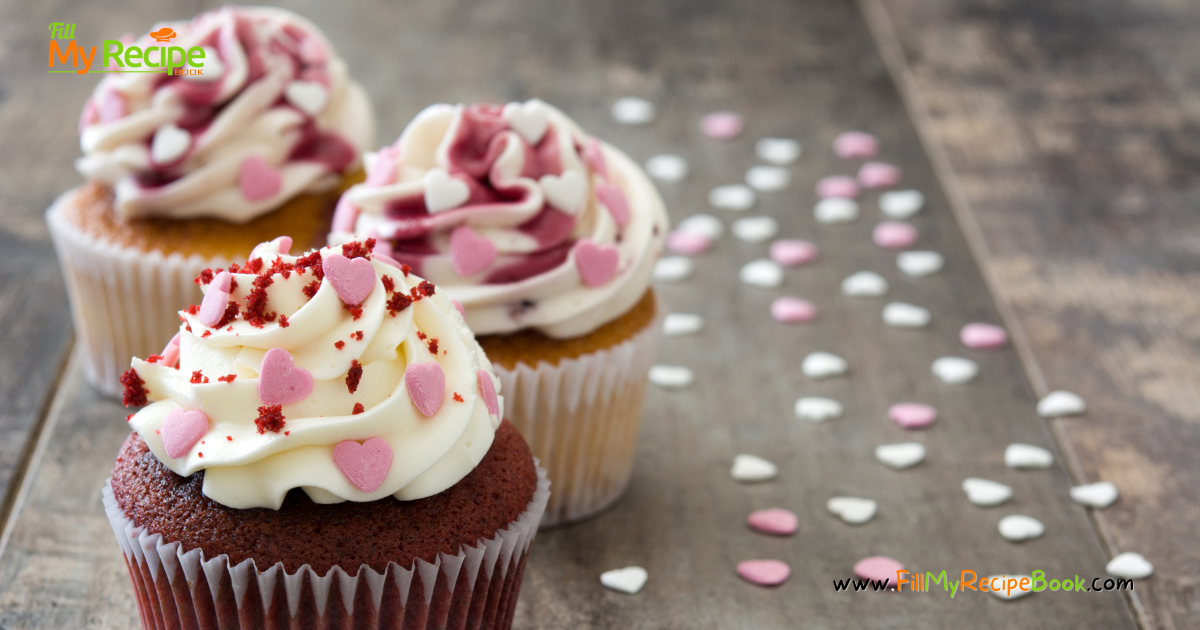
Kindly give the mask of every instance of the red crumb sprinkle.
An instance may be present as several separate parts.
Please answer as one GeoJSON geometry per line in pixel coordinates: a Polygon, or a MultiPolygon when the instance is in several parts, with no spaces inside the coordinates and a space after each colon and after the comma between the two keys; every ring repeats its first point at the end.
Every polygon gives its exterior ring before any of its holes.
{"type": "Polygon", "coordinates": [[[190,305],[186,310],[187,313],[191,315],[198,315],[200,309],[200,305],[190,305]]]}
{"type": "Polygon", "coordinates": [[[435,285],[430,282],[424,279],[416,288],[423,296],[428,297],[434,295],[436,289],[435,285]]]}
{"type": "Polygon", "coordinates": [[[363,331],[359,330],[361,331],[355,331],[351,336],[355,338],[356,340],[361,341],[363,338],[363,331]]]}
{"type": "Polygon", "coordinates": [[[212,332],[211,330],[206,330],[201,336],[201,338],[206,338],[210,336],[211,336],[212,332]]]}
{"type": "Polygon", "coordinates": [[[369,255],[376,243],[375,238],[368,238],[365,243],[354,241],[342,245],[342,255],[349,259],[362,258],[370,259],[369,255]]]}
{"type": "Polygon", "coordinates": [[[198,457],[201,458],[204,456],[202,452],[198,452],[198,457]]]}
{"type": "Polygon", "coordinates": [[[416,334],[417,334],[418,338],[423,341],[427,339],[427,335],[422,331],[418,330],[416,334]]]}
{"type": "Polygon", "coordinates": [[[232,436],[227,436],[227,440],[229,441],[233,441],[233,440],[232,436]]]}
{"type": "Polygon", "coordinates": [[[259,416],[254,420],[258,434],[264,434],[267,430],[278,434],[285,424],[285,419],[282,413],[282,405],[271,405],[258,407],[259,416]]]}
{"type": "Polygon", "coordinates": [[[345,380],[349,393],[355,393],[361,379],[363,371],[362,365],[356,360],[352,360],[351,365],[349,369],[345,380]]]}
{"type": "Polygon", "coordinates": [[[265,323],[274,321],[277,316],[275,312],[266,312],[268,296],[265,290],[275,282],[270,275],[263,274],[256,277],[253,282],[254,287],[247,296],[244,318],[248,323],[257,328],[263,328],[265,323]]]}
{"type": "Polygon", "coordinates": [[[207,443],[206,442],[205,440],[201,440],[201,442],[199,442],[203,445],[207,443]]]}
{"type": "Polygon", "coordinates": [[[233,326],[231,325],[225,329],[227,333],[228,332],[232,332],[233,330],[233,326]]]}
{"type": "Polygon", "coordinates": [[[357,415],[362,413],[365,411],[365,407],[360,402],[356,402],[352,410],[352,415],[357,415]]]}
{"type": "Polygon", "coordinates": [[[438,340],[435,338],[431,338],[427,343],[430,353],[436,355],[438,351],[438,340]]]}
{"type": "Polygon", "coordinates": [[[362,316],[363,312],[361,306],[352,306],[343,302],[343,308],[353,316],[353,320],[357,321],[362,316]]]}
{"type": "Polygon", "coordinates": [[[324,275],[321,255],[319,249],[314,251],[298,259],[294,266],[295,270],[299,273],[303,273],[307,270],[312,270],[314,276],[318,281],[323,279],[324,275]]]}
{"type": "Polygon", "coordinates": [[[285,431],[284,434],[286,436],[290,436],[290,431],[285,431]]]}
{"type": "Polygon", "coordinates": [[[284,279],[288,279],[295,268],[295,264],[284,262],[281,257],[276,257],[271,266],[265,273],[271,275],[278,274],[282,275],[284,279]]]}
{"type": "Polygon", "coordinates": [[[193,332],[191,327],[190,324],[185,324],[185,327],[186,331],[190,333],[193,332]]]}
{"type": "Polygon", "coordinates": [[[397,292],[389,299],[386,305],[391,316],[395,317],[400,312],[407,308],[413,303],[413,299],[406,294],[397,292]]]}
{"type": "Polygon", "coordinates": [[[144,387],[144,382],[138,375],[134,368],[130,368],[120,376],[119,382],[124,386],[122,401],[125,407],[134,406],[143,406],[148,404],[147,393],[144,387]]]}
{"type": "Polygon", "coordinates": [[[287,316],[283,314],[279,314],[279,326],[282,328],[286,328],[290,325],[287,316]]]}
{"type": "Polygon", "coordinates": [[[207,285],[213,281],[214,277],[214,270],[207,268],[201,271],[199,275],[195,278],[194,282],[198,284],[207,285]]]}
{"type": "Polygon", "coordinates": [[[241,269],[237,263],[233,263],[228,267],[228,271],[232,274],[239,273],[241,269]]]}
{"type": "Polygon", "coordinates": [[[220,382],[233,383],[237,376],[236,374],[229,374],[224,376],[218,377],[218,381],[220,382]]]}
{"type": "Polygon", "coordinates": [[[459,393],[455,392],[453,395],[453,400],[457,402],[465,402],[461,395],[459,393]]]}
{"type": "Polygon", "coordinates": [[[201,370],[193,371],[190,379],[190,383],[195,384],[201,384],[208,383],[209,381],[208,377],[204,376],[203,375],[201,370]]]}
{"type": "Polygon", "coordinates": [[[235,321],[239,313],[239,306],[234,300],[230,300],[224,313],[221,319],[213,328],[218,329],[224,328],[235,321]]]}
{"type": "Polygon", "coordinates": [[[144,360],[148,363],[153,363],[151,364],[157,363],[163,359],[163,357],[157,354],[152,354],[144,360]]]}
{"type": "Polygon", "coordinates": [[[405,277],[408,277],[412,270],[411,266],[401,263],[401,270],[405,277]]]}
{"type": "Polygon", "coordinates": [[[262,269],[264,263],[261,257],[258,257],[248,261],[243,269],[243,273],[258,274],[262,269]]]}
{"type": "Polygon", "coordinates": [[[383,285],[387,293],[393,293],[395,289],[395,283],[393,279],[388,275],[384,275],[381,279],[383,285]]]}
{"type": "Polygon", "coordinates": [[[321,280],[314,280],[302,288],[302,293],[310,300],[314,297],[318,290],[321,284],[321,280]]]}
{"type": "Polygon", "coordinates": [[[135,414],[130,414],[125,418],[126,422],[129,422],[133,418],[135,414]]]}
{"type": "Polygon", "coordinates": [[[334,343],[335,347],[339,350],[343,349],[345,345],[345,341],[339,340],[334,343]]]}

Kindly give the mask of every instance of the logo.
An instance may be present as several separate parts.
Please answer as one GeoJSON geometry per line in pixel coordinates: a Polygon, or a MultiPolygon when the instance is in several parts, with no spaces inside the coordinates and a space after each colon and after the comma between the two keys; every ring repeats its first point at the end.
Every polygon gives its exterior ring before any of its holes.
{"type": "MultiPolygon", "coordinates": [[[[50,36],[48,59],[48,72],[84,74],[92,72],[143,73],[156,73],[172,75],[202,75],[206,51],[201,46],[194,46],[186,50],[179,46],[139,46],[112,39],[101,41],[99,60],[97,60],[97,46],[88,48],[78,43],[75,37],[76,24],[59,22],[48,24],[50,36]],[[64,49],[59,40],[69,40],[64,49]],[[100,61],[96,69],[91,68],[95,61],[100,61]]],[[[149,34],[156,43],[167,44],[178,35],[171,27],[163,27],[149,34]]]]}

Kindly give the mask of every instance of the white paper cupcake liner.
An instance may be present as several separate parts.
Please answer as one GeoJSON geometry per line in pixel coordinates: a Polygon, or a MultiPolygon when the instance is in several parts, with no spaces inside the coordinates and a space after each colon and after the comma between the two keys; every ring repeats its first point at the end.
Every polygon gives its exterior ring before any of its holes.
{"type": "Polygon", "coordinates": [[[50,233],[64,274],[85,375],[89,383],[102,394],[119,397],[122,391],[118,378],[129,367],[131,357],[145,357],[161,351],[179,329],[178,311],[201,301],[203,294],[193,280],[204,268],[228,266],[232,261],[223,258],[207,259],[194,255],[186,258],[179,254],[164,255],[161,251],[146,252],[105,242],[84,234],[63,216],[63,207],[72,202],[78,188],[60,196],[45,214],[50,233]]]}
{"type": "Polygon", "coordinates": [[[630,338],[610,348],[561,361],[557,366],[541,361],[535,368],[520,362],[513,371],[493,363],[505,401],[505,414],[529,444],[531,450],[547,469],[556,487],[542,520],[542,528],[586,519],[608,508],[622,496],[632,476],[639,428],[649,369],[653,365],[662,335],[662,322],[666,309],[660,298],[656,298],[656,316],[649,325],[630,338]]]}
{"type": "Polygon", "coordinates": [[[524,513],[490,539],[481,539],[473,546],[462,546],[456,555],[441,553],[433,564],[419,558],[407,569],[390,562],[383,574],[365,564],[348,570],[337,565],[321,577],[306,564],[290,575],[281,562],[261,570],[251,558],[231,567],[227,555],[205,558],[201,548],[184,552],[179,542],[167,542],[134,523],[118,505],[108,482],[103,490],[103,504],[127,564],[135,590],[142,626],[146,630],[224,630],[262,628],[357,628],[410,630],[439,629],[510,629],[525,562],[550,495],[547,471],[538,465],[538,486],[524,513]]]}

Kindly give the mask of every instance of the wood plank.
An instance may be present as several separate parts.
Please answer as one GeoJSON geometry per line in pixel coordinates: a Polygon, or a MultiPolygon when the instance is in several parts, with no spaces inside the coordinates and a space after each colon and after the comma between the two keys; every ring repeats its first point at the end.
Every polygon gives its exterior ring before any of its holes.
{"type": "MultiPolygon", "coordinates": [[[[1068,501],[1069,475],[1061,463],[1048,471],[1016,472],[1003,466],[1003,447],[1016,440],[1054,448],[1054,439],[1033,410],[1034,398],[1015,352],[969,353],[956,339],[962,323],[1000,319],[856,7],[845,1],[748,3],[736,2],[590,3],[545,1],[491,11],[463,3],[415,4],[356,12],[314,3],[301,7],[325,29],[379,104],[381,138],[392,139],[412,115],[432,101],[540,97],[561,106],[587,129],[642,160],[658,152],[679,152],[693,163],[688,182],[661,187],[674,221],[704,209],[710,187],[737,181],[754,161],[751,141],[767,134],[797,137],[807,148],[788,192],[764,196],[753,214],[775,216],[783,236],[808,238],[823,250],[817,264],[790,272],[778,292],[748,287],[735,280],[740,265],[765,255],[766,247],[724,239],[699,259],[693,279],[660,288],[675,310],[704,314],[708,325],[699,336],[666,340],[661,362],[693,367],[698,385],[684,392],[650,391],[633,488],[614,508],[593,521],[540,534],[528,571],[515,627],[552,628],[1031,627],[1135,627],[1135,621],[1123,595],[1043,593],[1008,603],[980,593],[906,595],[834,592],[831,580],[850,577],[854,562],[869,555],[887,554],[920,571],[1046,572],[1051,576],[1102,576],[1105,556],[1084,510],[1068,501]],[[946,255],[946,271],[918,281],[901,276],[889,254],[869,242],[879,216],[873,194],[863,200],[863,216],[851,226],[820,226],[812,220],[813,186],[822,175],[854,172],[827,149],[837,131],[864,127],[881,137],[885,158],[904,167],[906,183],[927,193],[928,208],[911,221],[921,230],[921,246],[946,255]],[[886,329],[879,317],[885,300],[845,299],[838,290],[842,278],[861,269],[874,269],[892,282],[891,299],[923,305],[935,313],[929,330],[886,329]],[[743,525],[748,511],[778,505],[800,514],[801,535],[780,540],[753,534],[743,525]],[[611,100],[627,94],[647,96],[660,106],[660,120],[646,129],[619,128],[606,117],[611,100]],[[737,561],[762,557],[782,558],[794,568],[790,582],[773,590],[750,586],[733,574],[737,561]],[[699,115],[726,107],[747,116],[747,136],[731,144],[702,139],[695,130],[699,115]],[[966,476],[985,476],[1014,486],[1016,497],[1002,508],[980,509],[967,503],[958,486],[966,476]],[[945,386],[929,375],[929,362],[945,354],[970,355],[982,365],[981,378],[966,387],[945,386]],[[770,299],[787,293],[811,299],[822,311],[817,323],[786,328],[768,319],[770,299]],[[867,525],[849,527],[824,511],[827,498],[848,494],[878,499],[881,513],[867,525]],[[782,475],[768,484],[738,485],[727,476],[731,458],[746,451],[778,462],[782,475]],[[875,445],[912,440],[927,444],[929,459],[910,471],[891,471],[873,460],[875,445]],[[889,404],[910,400],[936,405],[939,423],[926,432],[907,433],[885,419],[889,404]],[[846,403],[847,417],[818,426],[794,419],[791,404],[801,395],[829,395],[846,403]],[[850,360],[851,373],[843,378],[815,383],[798,374],[799,361],[812,350],[834,351],[850,360]],[[632,564],[647,567],[652,580],[638,596],[623,596],[599,587],[599,572],[632,564]],[[999,538],[995,523],[1011,512],[1033,515],[1047,524],[1047,536],[1018,545],[999,538]],[[380,59],[381,41],[398,64],[380,59]]],[[[133,628],[136,616],[121,557],[100,507],[99,491],[126,430],[123,409],[87,390],[75,366],[69,368],[0,554],[0,628],[133,628]]],[[[118,9],[110,20],[146,20],[118,9]]]]}
{"type": "Polygon", "coordinates": [[[1200,231],[1195,211],[1200,195],[1196,169],[1197,85],[1188,79],[1200,71],[1200,5],[1162,1],[1090,4],[952,1],[869,0],[863,4],[894,45],[897,74],[905,75],[910,103],[934,152],[945,156],[947,184],[977,225],[981,248],[1001,300],[1010,307],[1036,392],[1067,388],[1086,397],[1090,410],[1085,417],[1052,422],[1079,481],[1112,480],[1122,491],[1120,502],[1094,515],[1110,552],[1140,551],[1155,565],[1156,574],[1136,591],[1146,628],[1200,627],[1200,550],[1194,542],[1200,511],[1200,469],[1194,462],[1200,443],[1200,376],[1196,321],[1200,320],[1200,269],[1196,264],[1200,231]]]}

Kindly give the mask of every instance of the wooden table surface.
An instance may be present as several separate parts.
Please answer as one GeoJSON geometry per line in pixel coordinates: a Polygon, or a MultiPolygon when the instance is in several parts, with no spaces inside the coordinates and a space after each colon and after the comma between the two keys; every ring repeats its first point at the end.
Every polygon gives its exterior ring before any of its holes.
{"type": "MultiPolygon", "coordinates": [[[[1012,0],[884,0],[797,2],[600,2],[543,0],[519,3],[367,3],[350,9],[312,1],[289,4],[322,26],[376,102],[380,141],[391,141],[415,113],[431,102],[544,98],[639,160],[664,151],[687,156],[693,171],[687,182],[660,186],[673,220],[708,211],[730,222],[738,215],[708,209],[704,196],[715,185],[737,182],[755,161],[752,140],[769,135],[798,138],[806,146],[788,191],[763,195],[751,215],[774,215],[784,236],[810,239],[822,249],[817,263],[789,271],[778,291],[739,284],[737,268],[767,252],[727,236],[698,258],[692,279],[658,287],[673,310],[705,316],[702,334],[665,340],[660,362],[694,368],[698,383],[684,392],[650,388],[632,489],[614,508],[590,522],[540,533],[526,575],[516,628],[1047,628],[1196,627],[1200,625],[1198,524],[1197,273],[1195,67],[1195,7],[1155,0],[1126,11],[1104,2],[1096,13],[1012,0]],[[854,173],[827,149],[838,131],[863,128],[881,138],[882,158],[904,168],[905,186],[924,191],[928,207],[910,221],[922,232],[919,247],[944,253],[946,270],[924,279],[908,279],[869,237],[880,217],[874,193],[864,196],[862,217],[848,225],[824,226],[812,220],[813,185],[822,175],[854,173]],[[988,595],[836,593],[831,585],[863,557],[889,554],[911,569],[1103,577],[1106,560],[1119,551],[1142,551],[1158,569],[1132,593],[1041,593],[1006,603],[988,595]],[[1037,397],[1057,387],[1084,393],[1092,410],[1080,419],[1047,423],[1033,412],[1037,397]],[[743,524],[749,511],[776,505],[800,514],[800,535],[779,539],[753,534],[743,524]],[[751,586],[733,574],[738,560],[777,557],[792,565],[793,577],[777,589],[751,586]],[[1007,325],[1014,347],[989,354],[963,349],[956,332],[973,320],[1007,325]],[[745,115],[747,134],[733,143],[704,139],[695,129],[699,116],[722,108],[745,115]],[[648,128],[619,127],[607,115],[613,99],[640,95],[658,104],[660,117],[648,128]],[[871,456],[875,445],[914,440],[929,447],[927,461],[905,472],[886,469],[871,456]],[[1109,509],[1092,513],[1067,499],[1070,485],[1101,479],[1117,482],[1123,497],[1109,509]],[[1003,448],[1013,441],[1041,445],[1059,454],[1049,471],[1012,471],[1003,465],[1003,448]],[[838,494],[874,498],[880,513],[867,525],[849,526],[824,511],[825,500],[838,494]],[[927,431],[906,433],[885,418],[888,406],[905,400],[933,404],[940,420],[927,431]],[[729,464],[737,453],[758,454],[780,464],[778,479],[744,486],[729,480],[729,464]],[[975,508],[958,487],[970,475],[1013,485],[1015,497],[1000,508],[975,508]],[[769,319],[769,302],[780,294],[805,297],[821,309],[815,323],[787,327],[769,319]],[[929,362],[942,355],[970,356],[983,368],[974,383],[950,387],[931,377],[929,362]],[[933,325],[917,332],[884,327],[879,314],[887,301],[911,302],[933,311],[933,325]],[[819,426],[794,418],[791,403],[804,394],[843,400],[847,416],[819,426]],[[816,383],[799,374],[799,361],[815,349],[835,352],[851,362],[847,376],[816,383]],[[892,282],[886,299],[846,298],[838,290],[843,277],[868,268],[892,282]],[[642,565],[652,576],[641,594],[625,596],[599,586],[600,571],[642,565]],[[995,526],[1005,514],[1031,515],[1046,523],[1046,536],[1022,543],[1004,541],[995,526]]],[[[67,299],[41,215],[56,194],[77,183],[75,120],[94,79],[43,73],[47,22],[74,21],[84,42],[146,29],[153,20],[187,18],[210,4],[139,2],[117,8],[71,2],[0,4],[0,278],[3,354],[0,364],[0,517],[0,628],[131,628],[137,625],[132,593],[98,494],[125,432],[121,407],[89,391],[73,358],[67,299]]]]}

